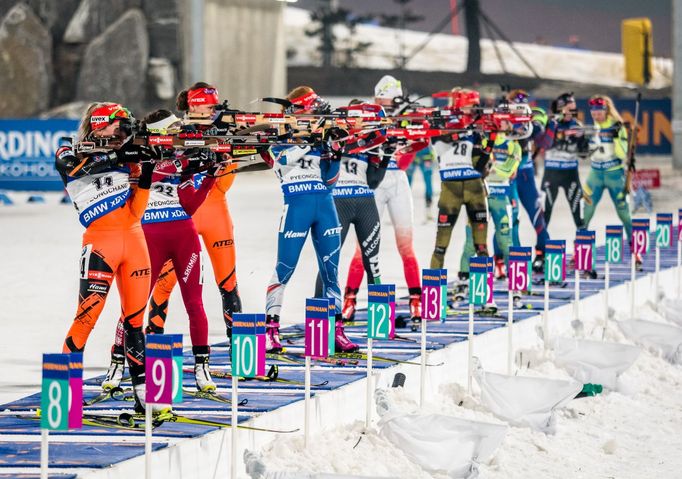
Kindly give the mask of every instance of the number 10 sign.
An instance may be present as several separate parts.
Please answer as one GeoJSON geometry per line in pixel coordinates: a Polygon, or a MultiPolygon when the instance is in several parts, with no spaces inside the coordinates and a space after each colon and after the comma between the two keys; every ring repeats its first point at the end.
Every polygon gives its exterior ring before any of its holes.
{"type": "Polygon", "coordinates": [[[235,376],[249,378],[265,375],[265,348],[262,346],[263,342],[260,338],[262,329],[259,325],[265,322],[265,318],[263,314],[242,314],[241,313],[233,315],[232,345],[232,374],[235,376]]]}

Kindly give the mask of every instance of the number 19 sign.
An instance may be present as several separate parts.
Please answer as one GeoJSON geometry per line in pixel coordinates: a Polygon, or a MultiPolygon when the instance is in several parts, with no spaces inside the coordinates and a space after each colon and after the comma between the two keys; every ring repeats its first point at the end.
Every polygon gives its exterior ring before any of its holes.
{"type": "Polygon", "coordinates": [[[69,354],[43,354],[43,361],[42,385],[41,400],[41,428],[49,430],[68,430],[69,392],[69,354]]]}
{"type": "Polygon", "coordinates": [[[433,321],[440,320],[441,314],[441,269],[424,269],[422,272],[422,319],[426,321],[433,321]]]}
{"type": "Polygon", "coordinates": [[[552,283],[565,281],[566,273],[566,258],[565,256],[566,244],[564,240],[547,240],[545,248],[545,280],[552,283]]]}
{"type": "Polygon", "coordinates": [[[489,273],[488,257],[482,256],[478,257],[471,257],[469,261],[469,268],[470,272],[469,281],[469,302],[473,305],[481,306],[486,304],[488,300],[488,271],[489,273]]]}
{"type": "Polygon", "coordinates": [[[509,254],[509,266],[508,287],[510,291],[531,291],[530,275],[530,266],[532,259],[532,252],[530,247],[510,247],[509,254]]]}
{"type": "Polygon", "coordinates": [[[258,344],[263,342],[259,339],[259,322],[265,322],[265,315],[261,314],[242,314],[240,313],[233,316],[232,346],[232,370],[233,375],[240,377],[250,378],[264,375],[265,355],[265,348],[258,344]]]}
{"type": "Polygon", "coordinates": [[[667,248],[672,246],[672,213],[658,213],[656,216],[656,246],[659,248],[667,248]]]}
{"type": "Polygon", "coordinates": [[[395,291],[395,285],[368,285],[368,326],[367,337],[373,339],[387,339],[391,338],[391,334],[394,330],[394,326],[395,318],[394,313],[395,309],[391,307],[391,290],[395,291]]]}
{"type": "Polygon", "coordinates": [[[157,334],[156,335],[146,335],[146,354],[145,365],[146,387],[145,401],[149,404],[171,404],[173,399],[173,354],[172,352],[173,342],[171,335],[157,334]]]}
{"type": "Polygon", "coordinates": [[[306,299],[305,332],[305,356],[313,358],[324,358],[328,357],[329,351],[329,330],[330,326],[329,309],[329,300],[325,298],[320,299],[312,298],[306,299]]]}
{"type": "Polygon", "coordinates": [[[593,248],[595,240],[595,232],[590,230],[578,230],[576,235],[574,251],[575,267],[576,271],[589,271],[593,269],[593,248]]]}
{"type": "Polygon", "coordinates": [[[638,254],[643,255],[648,251],[649,245],[649,231],[650,227],[649,218],[640,219],[632,219],[632,233],[631,250],[632,254],[638,254]]]}

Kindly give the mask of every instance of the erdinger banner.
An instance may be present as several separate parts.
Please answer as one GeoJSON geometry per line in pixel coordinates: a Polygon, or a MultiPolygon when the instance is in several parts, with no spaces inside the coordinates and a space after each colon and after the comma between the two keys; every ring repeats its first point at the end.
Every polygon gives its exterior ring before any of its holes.
{"type": "Polygon", "coordinates": [[[59,191],[63,189],[63,185],[54,165],[54,153],[62,143],[61,138],[75,136],[78,126],[78,120],[56,119],[43,120],[31,119],[0,119],[0,190],[16,190],[59,191]]]}

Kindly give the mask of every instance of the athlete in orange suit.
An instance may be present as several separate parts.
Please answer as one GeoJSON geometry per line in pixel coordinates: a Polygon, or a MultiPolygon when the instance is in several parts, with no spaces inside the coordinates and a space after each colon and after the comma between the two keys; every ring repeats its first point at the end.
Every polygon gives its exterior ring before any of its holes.
{"type": "Polygon", "coordinates": [[[80,280],[78,310],[64,343],[63,352],[83,351],[89,335],[101,313],[112,283],[116,279],[124,319],[126,348],[125,354],[128,361],[136,397],[144,401],[144,374],[145,346],[142,326],[149,288],[150,261],[140,221],[147,204],[153,168],[153,155],[147,149],[126,144],[124,135],[121,131],[121,122],[131,119],[130,113],[120,105],[112,103],[94,103],[89,108],[79,130],[79,140],[86,140],[102,137],[115,138],[111,149],[77,157],[70,147],[61,147],[56,154],[56,167],[79,215],[79,220],[86,228],[83,237],[83,248],[80,261],[80,280]],[[129,164],[132,160],[143,165],[129,164]]]}

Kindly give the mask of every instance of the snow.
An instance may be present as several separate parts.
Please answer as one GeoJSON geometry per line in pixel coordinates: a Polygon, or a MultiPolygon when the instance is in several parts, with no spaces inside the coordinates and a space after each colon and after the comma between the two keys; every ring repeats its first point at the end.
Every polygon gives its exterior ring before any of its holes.
{"type": "MultiPolygon", "coordinates": [[[[519,43],[513,42],[514,46],[542,78],[614,86],[633,86],[625,82],[623,56],[619,54],[519,43]]],[[[356,55],[356,67],[375,69],[396,69],[395,59],[400,55],[401,40],[406,46],[405,52],[408,56],[425,41],[428,34],[424,32],[405,31],[402,38],[399,30],[369,25],[358,25],[354,42],[371,42],[371,46],[365,51],[356,55]]],[[[406,64],[408,70],[465,72],[466,68],[468,42],[466,37],[443,34],[436,34],[419,54],[406,64]]],[[[305,30],[310,28],[309,12],[301,8],[287,7],[284,18],[288,51],[293,54],[288,60],[289,66],[304,66],[318,64],[320,55],[318,48],[319,40],[305,35],[305,30]]],[[[506,73],[523,76],[534,76],[531,71],[505,42],[481,39],[481,72],[488,74],[506,73]],[[504,67],[498,62],[495,46],[503,59],[504,67]]],[[[652,61],[652,80],[648,87],[655,89],[671,86],[673,70],[672,59],[654,57],[652,61]]],[[[338,26],[334,32],[343,48],[350,42],[347,28],[338,26]]]]}
{"type": "MultiPolygon", "coordinates": [[[[557,414],[557,433],[551,437],[525,428],[510,427],[502,447],[490,463],[482,466],[482,478],[642,477],[653,473],[658,477],[675,477],[682,468],[682,436],[678,433],[682,428],[682,369],[644,350],[632,367],[622,375],[617,392],[573,401],[557,414]]],[[[41,354],[59,351],[76,307],[78,267],[82,230],[72,206],[59,204],[60,194],[46,195],[46,204],[26,204],[24,193],[10,193],[16,205],[0,207],[0,251],[4,252],[0,273],[0,322],[4,331],[0,343],[0,364],[5,366],[0,379],[0,403],[9,401],[39,390],[41,354]]],[[[302,449],[302,436],[282,436],[261,451],[269,470],[298,470],[403,477],[435,477],[410,462],[373,429],[364,434],[362,423],[351,423],[313,435],[308,451],[302,449]]],[[[263,311],[266,289],[275,264],[277,228],[282,202],[278,181],[270,171],[241,175],[228,195],[236,232],[239,285],[246,313],[263,311]]],[[[452,381],[440,385],[436,394],[428,397],[424,411],[492,422],[501,422],[481,406],[477,387],[469,397],[463,385],[452,381]]],[[[105,372],[119,310],[118,293],[114,288],[85,351],[86,377],[105,372]]],[[[301,322],[305,296],[312,295],[317,267],[309,241],[286,292],[282,318],[284,323],[301,322]]],[[[415,173],[415,249],[421,266],[428,265],[435,238],[435,220],[426,222],[421,174],[415,173]]],[[[652,190],[656,211],[676,211],[682,176],[671,169],[669,160],[640,158],[639,167],[660,167],[665,190],[652,190]]],[[[551,354],[535,348],[518,351],[519,374],[567,380],[569,374],[554,365],[551,354]]],[[[392,229],[385,219],[381,250],[382,279],[405,292],[402,264],[397,253],[392,229]]],[[[213,280],[210,264],[206,261],[204,299],[210,323],[211,343],[224,340],[219,297],[213,280]]],[[[573,238],[574,230],[566,202],[560,198],[549,230],[554,238],[573,238]]],[[[172,294],[167,332],[188,332],[186,317],[178,292],[172,294]]],[[[591,225],[602,238],[603,227],[618,220],[609,198],[604,198],[591,225]]],[[[463,242],[464,220],[459,219],[446,260],[453,278],[463,242]]],[[[592,318],[587,311],[582,338],[601,339],[600,310],[592,318]]],[[[417,411],[417,398],[397,389],[390,392],[405,411],[417,411]]],[[[341,253],[341,282],[343,286],[354,244],[348,240],[341,253]]],[[[521,243],[532,245],[535,241],[526,215],[521,212],[521,243]]],[[[610,327],[605,339],[632,345],[616,327],[610,327]]],[[[670,323],[650,309],[641,310],[640,318],[670,323]]],[[[616,317],[622,317],[628,304],[615,304],[616,317]]],[[[417,381],[415,373],[407,381],[417,381]]]]}

